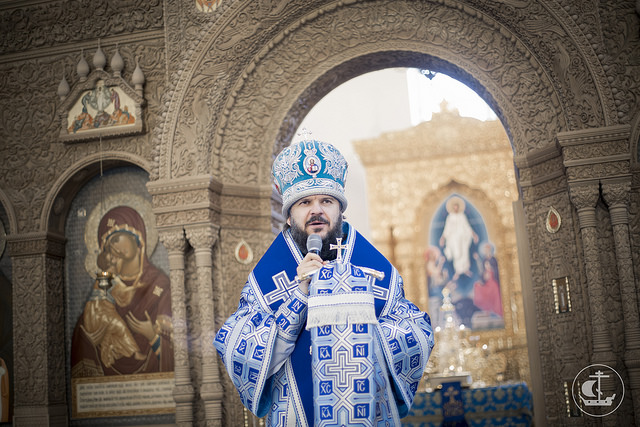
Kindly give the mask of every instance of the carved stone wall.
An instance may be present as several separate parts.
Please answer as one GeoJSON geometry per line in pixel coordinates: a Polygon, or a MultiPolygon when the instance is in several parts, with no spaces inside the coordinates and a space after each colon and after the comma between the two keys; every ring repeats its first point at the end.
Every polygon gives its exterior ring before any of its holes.
{"type": "MultiPolygon", "coordinates": [[[[611,21],[632,13],[631,3],[612,6],[602,17],[595,2],[558,5],[550,3],[511,3],[499,8],[492,2],[465,2],[443,1],[438,3],[418,2],[353,2],[347,5],[330,2],[312,5],[288,2],[286,6],[253,4],[245,10],[249,13],[258,10],[275,20],[272,26],[252,22],[244,15],[232,16],[232,6],[224,11],[218,22],[229,22],[228,27],[216,28],[210,36],[191,44],[194,54],[188,59],[167,105],[169,116],[174,117],[158,131],[161,154],[158,173],[165,176],[197,173],[203,166],[195,161],[212,150],[211,171],[225,182],[267,182],[268,168],[259,169],[252,159],[270,155],[273,140],[276,152],[289,140],[294,129],[289,118],[299,121],[300,109],[305,112],[320,97],[342,81],[341,74],[361,73],[392,64],[415,62],[422,52],[421,63],[437,71],[444,71],[464,81],[486,98],[506,124],[518,154],[548,145],[557,130],[612,124],[628,119],[633,110],[629,93],[620,94],[624,84],[638,87],[637,77],[604,74],[611,69],[607,36],[622,37],[623,30],[608,28],[591,28],[579,19],[584,18],[589,22],[611,21]],[[187,138],[196,129],[211,129],[213,147],[185,146],[187,138]],[[233,88],[227,95],[220,89],[207,98],[206,109],[201,87],[218,88],[221,80],[233,88]],[[332,44],[312,43],[323,38],[327,28],[340,28],[340,32],[332,35],[332,44]],[[224,147],[245,147],[242,154],[224,147]],[[385,52],[385,61],[374,56],[377,52],[385,52]],[[229,63],[230,52],[235,52],[233,65],[229,63]],[[247,55],[257,49],[262,48],[252,58],[247,55]],[[184,124],[175,117],[180,110],[184,124]],[[628,110],[617,112],[616,105],[628,110]],[[290,23],[283,31],[282,22],[290,23]],[[295,105],[302,98],[305,104],[295,105]],[[190,164],[191,172],[183,168],[190,164]]],[[[624,45],[613,50],[627,57],[633,53],[624,45]]],[[[624,19],[629,31],[638,23],[624,19]]]]}
{"type": "MultiPolygon", "coordinates": [[[[540,0],[536,1],[446,0],[402,1],[363,0],[279,1],[223,0],[213,13],[199,12],[194,3],[180,0],[94,3],[53,1],[4,3],[0,8],[0,159],[0,199],[9,217],[13,242],[30,241],[34,233],[61,232],[72,195],[96,172],[101,158],[110,166],[131,162],[149,171],[159,227],[182,227],[209,222],[221,228],[212,254],[215,324],[232,311],[250,266],[237,263],[233,251],[240,239],[250,244],[257,259],[271,240],[279,219],[268,178],[273,155],[289,142],[305,114],[331,89],[357,75],[389,66],[413,66],[446,73],[472,87],[493,107],[505,127],[516,157],[529,237],[539,334],[544,342],[569,341],[585,352],[570,359],[564,344],[542,353],[548,419],[566,425],[557,378],[565,379],[589,358],[592,336],[582,238],[576,210],[569,197],[567,181],[614,175],[621,166],[630,177],[629,232],[636,290],[640,261],[640,177],[623,157],[601,161],[591,147],[561,150],[555,145],[558,133],[634,124],[630,144],[614,139],[600,145],[601,154],[637,155],[640,66],[638,59],[640,24],[634,0],[540,0]],[[74,71],[82,53],[89,63],[99,43],[109,60],[117,45],[126,65],[122,77],[129,81],[137,61],[144,72],[145,134],[70,145],[58,142],[59,129],[57,88],[63,75],[72,87],[80,80],[74,71]],[[548,279],[560,268],[575,274],[578,305],[571,321],[559,322],[570,330],[558,336],[556,320],[545,312],[549,299],[548,279]],[[567,226],[551,238],[543,228],[543,217],[552,203],[561,214],[567,226]],[[580,151],[589,151],[592,165],[585,167],[580,151]],[[569,254],[561,267],[553,266],[558,254],[569,254]]],[[[26,307],[35,298],[43,304],[41,316],[16,322],[14,336],[41,344],[60,327],[55,298],[42,301],[45,294],[60,292],[62,280],[50,270],[61,268],[41,250],[28,256],[13,255],[14,307],[26,307]],[[24,324],[39,319],[29,331],[24,324]]],[[[58,379],[47,372],[63,366],[52,352],[22,358],[35,374],[18,383],[15,403],[53,414],[67,413],[56,394],[39,395],[58,379]]],[[[195,289],[195,260],[186,253],[185,289],[195,289]]],[[[228,398],[224,415],[229,426],[241,419],[239,410],[228,398]]],[[[611,249],[611,233],[602,231],[591,236],[596,245],[611,249]]],[[[200,353],[195,351],[190,362],[195,385],[199,379],[200,353]]],[[[204,406],[195,400],[195,424],[204,424],[204,406]]],[[[618,281],[613,270],[605,270],[605,283],[618,281]]],[[[596,216],[606,225],[604,208],[599,207],[596,216]]],[[[232,395],[228,379],[224,378],[225,395],[232,395]]],[[[55,415],[47,423],[66,422],[55,415]]],[[[25,341],[16,346],[16,352],[30,344],[25,341]]],[[[606,257],[598,262],[609,265],[613,260],[606,257]]],[[[618,337],[613,346],[618,358],[618,337]]],[[[28,417],[15,422],[28,424],[28,417]]]]}
{"type": "Polygon", "coordinates": [[[14,409],[15,425],[66,425],[66,403],[64,333],[63,263],[64,245],[60,236],[32,233],[34,234],[17,239],[13,235],[9,240],[9,252],[13,262],[13,325],[16,332],[14,336],[14,409]]]}
{"type": "Polygon", "coordinates": [[[630,201],[629,214],[630,222],[629,226],[630,230],[631,250],[634,269],[634,274],[635,278],[640,277],[640,174],[636,173],[634,176],[634,183],[630,193],[630,201]]]}
{"type": "MultiPolygon", "coordinates": [[[[219,307],[216,319],[216,328],[221,327],[224,322],[238,307],[241,291],[255,262],[259,259],[259,255],[265,252],[273,238],[273,234],[269,231],[234,229],[223,229],[220,234],[220,245],[215,254],[214,265],[215,274],[214,281],[214,296],[216,307],[219,307]],[[247,243],[255,255],[254,261],[249,264],[243,264],[237,261],[234,248],[242,240],[247,243]]],[[[224,411],[223,426],[244,425],[244,411],[237,392],[225,368],[221,366],[221,377],[224,390],[223,405],[224,411]]]]}
{"type": "MultiPolygon", "coordinates": [[[[66,174],[69,178],[85,166],[85,160],[92,157],[95,165],[101,158],[107,161],[112,159],[141,158],[150,163],[151,155],[150,134],[70,145],[59,142],[57,138],[60,131],[56,110],[58,101],[56,89],[64,73],[72,86],[78,78],[72,74],[80,57],[79,48],[73,47],[51,57],[52,52],[34,52],[30,57],[18,58],[14,56],[0,57],[0,68],[3,78],[0,82],[0,92],[4,103],[0,137],[4,143],[0,145],[0,156],[5,160],[0,172],[0,181],[16,212],[17,231],[21,233],[37,230],[48,223],[40,219],[52,215],[62,216],[52,212],[54,203],[51,198],[58,195],[50,193],[54,184],[64,185],[59,179],[66,174]],[[52,211],[42,212],[45,206],[52,211]],[[32,185],[38,182],[48,185],[32,185]]],[[[118,49],[128,65],[134,64],[123,72],[128,80],[138,57],[147,79],[145,89],[147,104],[145,111],[145,121],[149,127],[154,127],[160,118],[159,101],[156,97],[163,91],[164,77],[162,70],[164,63],[162,40],[155,37],[141,45],[120,43],[118,49]]],[[[93,39],[92,45],[84,54],[89,62],[97,46],[97,40],[93,39]]],[[[101,46],[108,54],[113,53],[115,45],[102,41],[101,46]]]]}

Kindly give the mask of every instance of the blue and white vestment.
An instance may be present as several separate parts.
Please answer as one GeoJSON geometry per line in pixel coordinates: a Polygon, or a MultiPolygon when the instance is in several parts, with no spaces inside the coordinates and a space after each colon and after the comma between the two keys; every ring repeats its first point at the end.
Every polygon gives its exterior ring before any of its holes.
{"type": "MultiPolygon", "coordinates": [[[[296,269],[303,257],[288,231],[279,234],[252,272],[242,292],[238,309],[226,322],[217,334],[214,343],[245,406],[259,417],[267,416],[267,426],[314,426],[314,412],[319,412],[319,406],[314,409],[311,343],[311,332],[305,328],[307,319],[308,297],[300,292],[295,279],[296,269]]],[[[434,344],[430,318],[404,297],[402,280],[397,271],[382,254],[354,229],[345,223],[345,228],[348,232],[342,257],[346,264],[382,271],[386,278],[371,284],[377,324],[368,324],[372,329],[372,352],[376,357],[371,378],[376,379],[369,386],[377,389],[374,425],[390,426],[399,425],[399,419],[407,414],[412,403],[429,356],[434,344]]],[[[346,377],[351,361],[345,355],[342,376],[346,377]]],[[[349,383],[354,388],[362,386],[354,376],[349,383]]]]}

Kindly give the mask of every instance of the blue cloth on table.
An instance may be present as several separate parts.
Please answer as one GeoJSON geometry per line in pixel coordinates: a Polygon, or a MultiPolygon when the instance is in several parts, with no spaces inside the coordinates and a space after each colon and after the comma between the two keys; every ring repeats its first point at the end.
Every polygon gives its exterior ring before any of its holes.
{"type": "MultiPolygon", "coordinates": [[[[518,383],[482,388],[462,390],[462,399],[464,407],[465,419],[470,427],[491,426],[532,426],[532,395],[525,383],[518,383]]],[[[412,407],[408,415],[402,421],[402,427],[440,427],[444,419],[442,410],[443,402],[443,389],[432,392],[421,391],[417,393],[412,407]]]]}

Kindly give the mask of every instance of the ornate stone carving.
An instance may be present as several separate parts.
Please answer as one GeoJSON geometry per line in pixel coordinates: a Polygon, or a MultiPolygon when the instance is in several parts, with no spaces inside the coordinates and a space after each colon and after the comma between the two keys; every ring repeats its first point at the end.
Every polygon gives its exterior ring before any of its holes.
{"type": "Polygon", "coordinates": [[[627,175],[629,170],[629,161],[627,160],[617,162],[599,163],[582,166],[575,166],[567,168],[567,175],[569,180],[572,181],[586,180],[601,177],[614,177],[627,175]]]}
{"type": "Polygon", "coordinates": [[[629,231],[632,250],[632,259],[634,267],[634,275],[636,278],[640,278],[640,188],[637,186],[633,186],[630,193],[629,220],[629,231]]]}
{"type": "Polygon", "coordinates": [[[0,14],[0,21],[4,30],[0,39],[0,55],[68,43],[80,43],[90,38],[94,39],[164,28],[162,2],[158,0],[149,1],[137,0],[138,1],[113,4],[103,4],[96,8],[95,5],[83,2],[76,4],[70,4],[63,2],[25,3],[12,8],[4,8],[0,14]]]}
{"type": "Polygon", "coordinates": [[[632,390],[633,405],[636,413],[640,407],[640,396],[636,396],[640,393],[640,353],[640,318],[638,308],[638,296],[636,290],[630,239],[628,216],[628,209],[631,185],[630,180],[606,182],[602,185],[603,198],[608,202],[615,245],[615,256],[620,287],[620,297],[624,322],[624,340],[625,344],[624,361],[627,368],[632,390]]]}
{"type": "Polygon", "coordinates": [[[586,185],[579,185],[575,184],[570,186],[570,193],[571,201],[577,210],[586,209],[594,209],[599,197],[599,190],[597,181],[586,185]]]}
{"type": "Polygon", "coordinates": [[[570,189],[571,202],[577,207],[584,255],[584,269],[587,277],[589,302],[591,313],[591,324],[593,340],[592,345],[592,361],[611,363],[615,362],[611,338],[608,329],[608,322],[607,314],[611,312],[605,308],[608,300],[606,293],[608,289],[603,282],[603,270],[600,258],[600,247],[598,237],[596,207],[599,197],[598,182],[585,185],[571,184],[570,189]]]}
{"type": "Polygon", "coordinates": [[[186,237],[194,248],[197,274],[197,296],[199,316],[202,362],[202,385],[200,389],[200,395],[203,401],[208,422],[215,426],[222,426],[222,387],[220,383],[220,369],[218,365],[218,356],[212,344],[215,337],[215,311],[212,282],[212,248],[218,239],[219,227],[210,226],[185,226],[186,237]]]}
{"type": "Polygon", "coordinates": [[[172,310],[175,383],[173,394],[176,401],[176,424],[181,425],[189,425],[193,419],[193,401],[195,393],[191,381],[189,358],[189,345],[188,340],[189,332],[187,324],[185,282],[185,250],[187,246],[184,230],[180,227],[167,228],[159,229],[159,238],[168,251],[170,270],[172,310]]]}
{"type": "Polygon", "coordinates": [[[14,376],[15,389],[14,399],[16,407],[24,405],[42,405],[47,403],[47,373],[46,310],[46,303],[45,272],[42,265],[41,257],[34,256],[30,257],[13,257],[13,308],[14,312],[13,321],[15,330],[20,330],[21,334],[14,334],[14,376]]]}
{"type": "MultiPolygon", "coordinates": [[[[218,237],[218,231],[217,227],[209,226],[185,226],[187,238],[195,250],[196,267],[198,272],[198,300],[200,316],[200,321],[203,332],[203,341],[208,344],[212,343],[215,334],[214,329],[214,312],[212,288],[212,249],[218,237]]],[[[213,347],[209,345],[204,345],[202,351],[205,362],[210,362],[214,357],[215,352],[213,347]]]]}
{"type": "MultiPolygon", "coordinates": [[[[181,227],[168,227],[159,230],[159,239],[170,254],[179,254],[184,255],[184,251],[187,244],[185,236],[184,231],[181,227]]],[[[184,261],[180,268],[184,270],[184,261]]]]}
{"type": "MultiPolygon", "coordinates": [[[[300,27],[305,29],[303,30],[308,33],[312,26],[308,24],[312,21],[314,25],[319,24],[317,20],[321,19],[325,20],[329,20],[331,18],[326,18],[327,16],[332,15],[332,19],[338,19],[338,12],[343,12],[346,7],[342,9],[339,8],[335,10],[331,9],[324,10],[320,13],[314,14],[314,20],[306,20],[305,25],[300,27]]],[[[474,12],[469,12],[468,10],[464,10],[469,13],[470,16],[464,15],[458,18],[463,19],[475,19],[484,17],[483,13],[491,14],[500,12],[493,10],[488,10],[486,6],[483,5],[482,7],[478,6],[484,13],[474,12]]],[[[532,16],[536,16],[536,25],[538,25],[545,21],[545,25],[550,25],[546,23],[551,21],[546,21],[539,17],[538,13],[531,15],[529,12],[531,11],[521,8],[517,11],[517,15],[523,17],[524,20],[528,19],[532,16]]],[[[257,73],[261,66],[263,62],[256,62],[256,66],[252,65],[248,67],[251,71],[251,74],[249,74],[245,77],[242,77],[242,81],[244,82],[243,89],[244,90],[245,85],[249,84],[249,81],[254,77],[253,75],[257,73]]],[[[227,103],[228,107],[229,114],[234,114],[232,111],[236,109],[240,105],[238,104],[240,97],[240,91],[236,97],[235,95],[235,100],[231,103],[227,103]]],[[[283,38],[281,41],[279,37],[275,39],[278,40],[278,43],[274,43],[273,50],[279,50],[273,54],[279,54],[283,53],[279,49],[282,47],[278,44],[283,44],[285,39],[287,44],[291,41],[287,38],[283,38]]],[[[575,72],[580,72],[581,67],[570,67],[569,71],[565,70],[563,71],[565,76],[575,72]]],[[[455,10],[446,10],[447,14],[446,18],[451,22],[456,22],[452,19],[454,14],[457,13],[455,10]]],[[[541,51],[540,55],[549,55],[548,46],[539,46],[541,51]]],[[[244,140],[246,146],[246,142],[251,141],[251,137],[247,140],[247,136],[246,132],[242,132],[237,136],[244,140]]],[[[547,9],[531,6],[533,10],[534,9],[541,14],[548,13],[547,9]]],[[[586,102],[586,100],[592,95],[595,96],[597,90],[591,90],[589,97],[585,93],[582,99],[586,102]]],[[[537,111],[532,114],[530,114],[530,118],[535,119],[538,117],[541,117],[541,112],[537,111]]],[[[396,31],[400,28],[402,28],[401,23],[400,26],[394,29],[396,34],[400,34],[403,38],[406,34],[402,31],[396,31]]],[[[535,93],[539,95],[546,93],[544,90],[542,91],[535,89],[531,92],[532,96],[535,93]]],[[[291,52],[296,51],[293,45],[288,45],[287,50],[291,52]]],[[[252,175],[251,170],[244,167],[243,168],[250,178],[252,175]]],[[[516,129],[518,125],[516,124],[517,120],[512,120],[513,125],[512,130],[516,129]]],[[[210,49],[209,56],[215,55],[216,53],[215,49],[210,49]]],[[[255,93],[254,88],[247,88],[247,93],[255,93]]],[[[419,5],[411,5],[416,8],[423,8],[426,6],[421,4],[419,5]]],[[[384,20],[379,21],[381,22],[376,22],[376,25],[380,25],[384,26],[385,24],[384,20]]],[[[269,55],[264,56],[260,54],[261,61],[265,61],[265,58],[269,57],[269,55]]],[[[236,166],[245,166],[241,163],[236,163],[233,169],[237,170],[236,166]]],[[[537,128],[541,129],[545,127],[544,125],[540,126],[534,126],[528,128],[537,128]]],[[[430,10],[427,12],[432,12],[436,14],[441,10],[430,10]]],[[[260,111],[273,111],[267,108],[261,108],[260,111]]],[[[237,120],[225,120],[226,123],[233,123],[237,120]]],[[[491,33],[495,38],[496,31],[492,28],[491,33]]],[[[520,29],[522,35],[528,34],[525,30],[520,29]]],[[[486,55],[486,51],[485,54],[481,55],[484,58],[492,57],[490,55],[486,55]]],[[[217,162],[218,157],[214,156],[214,167],[217,162]]],[[[168,129],[165,127],[164,131],[164,135],[167,136],[170,135],[166,133],[168,129]]],[[[411,11],[403,10],[402,12],[406,14],[407,12],[410,16],[411,11]]],[[[356,8],[359,6],[357,5],[350,5],[349,8],[356,8]]],[[[206,62],[215,63],[219,63],[219,61],[211,61],[205,60],[206,62]]],[[[438,39],[429,39],[430,42],[438,41],[438,39]]],[[[489,39],[495,44],[497,44],[497,40],[489,39]]],[[[521,81],[522,79],[518,78],[518,80],[513,79],[513,82],[521,81]]],[[[566,52],[570,56],[576,52],[566,52]]],[[[589,117],[598,117],[600,113],[599,113],[589,117]]],[[[494,68],[489,68],[492,72],[496,69],[494,64],[494,68]]],[[[251,113],[250,116],[257,117],[256,114],[251,113]]],[[[353,44],[353,33],[349,36],[351,37],[352,42],[353,44]]],[[[419,34],[424,37],[427,37],[427,34],[419,34]]],[[[272,101],[277,101],[281,103],[281,100],[275,99],[272,101]]],[[[531,103],[531,105],[535,104],[540,106],[540,103],[531,103]]],[[[227,162],[224,164],[233,164],[232,160],[231,162],[227,162]]],[[[531,27],[528,29],[531,31],[532,28],[536,27],[535,25],[531,27]]],[[[172,155],[169,152],[164,153],[170,156],[172,155]]],[[[482,39],[482,37],[478,38],[477,36],[473,39],[482,39]]],[[[501,73],[503,76],[508,75],[503,72],[501,73]]],[[[482,20],[483,26],[487,23],[482,20]]],[[[582,118],[577,121],[582,123],[582,118]]],[[[400,9],[404,6],[396,6],[400,9]]],[[[317,29],[323,26],[317,25],[317,29]]],[[[447,42],[451,42],[451,39],[447,39],[447,42]]],[[[423,13],[426,11],[422,10],[419,12],[423,13]]],[[[367,36],[366,34],[363,34],[363,38],[367,36]]],[[[263,129],[261,129],[261,133],[264,134],[263,129]]],[[[371,7],[368,3],[366,7],[371,7]]],[[[290,13],[291,9],[286,9],[290,13]]],[[[396,23],[394,25],[398,26],[400,24],[396,23]]],[[[311,36],[306,34],[305,34],[305,37],[311,36]]],[[[182,85],[182,83],[178,83],[178,86],[182,85]]],[[[216,107],[214,111],[219,111],[216,107]]],[[[545,111],[550,111],[550,109],[546,109],[545,111]]],[[[231,144],[230,146],[235,146],[235,144],[231,144]]],[[[407,34],[411,33],[407,30],[407,34]]],[[[216,143],[216,147],[220,144],[216,143]]],[[[413,37],[417,34],[412,34],[413,37]]],[[[541,138],[544,139],[548,140],[548,138],[541,138]]],[[[540,73],[533,73],[537,75],[540,73]]],[[[477,25],[475,28],[479,28],[477,25]]],[[[270,69],[274,69],[272,66],[270,69]]],[[[274,75],[271,72],[270,75],[274,75]]],[[[220,135],[219,131],[217,134],[220,135]]],[[[283,81],[279,83],[284,83],[283,81]]],[[[592,120],[591,118],[587,120],[592,120]]],[[[215,137],[218,139],[220,137],[215,137]]],[[[528,140],[532,141],[530,138],[528,140]]],[[[412,26],[415,28],[415,25],[412,26]]],[[[322,55],[319,57],[323,57],[322,55]]],[[[513,62],[509,63],[512,64],[513,62]]],[[[561,79],[558,80],[561,81],[561,79]]],[[[282,84],[279,85],[282,86],[282,84]]]]}
{"type": "Polygon", "coordinates": [[[63,411],[66,400],[66,390],[64,370],[64,340],[59,339],[64,335],[63,263],[58,251],[61,246],[64,254],[64,246],[60,239],[41,233],[24,236],[10,236],[9,245],[13,267],[13,327],[21,333],[14,335],[14,378],[15,390],[14,399],[16,416],[25,416],[30,408],[36,408],[44,414],[51,413],[53,418],[58,419],[60,414],[52,415],[58,410],[53,407],[59,406],[63,411]],[[51,251],[52,246],[58,250],[51,251]]]}
{"type": "Polygon", "coordinates": [[[199,190],[187,190],[177,193],[165,194],[159,195],[154,198],[154,207],[159,211],[164,208],[187,207],[190,205],[196,205],[209,204],[209,199],[207,193],[199,190]]]}
{"type": "Polygon", "coordinates": [[[628,208],[629,204],[631,185],[630,179],[626,179],[622,181],[604,181],[602,184],[602,194],[604,199],[608,204],[610,206],[622,207],[626,210],[628,208]]]}
{"type": "Polygon", "coordinates": [[[160,213],[156,214],[156,219],[158,226],[172,226],[178,224],[191,224],[214,223],[218,221],[217,216],[208,208],[206,209],[201,209],[186,211],[166,213],[160,213]]]}
{"type": "Polygon", "coordinates": [[[9,244],[9,252],[10,256],[15,257],[26,256],[40,254],[46,254],[60,258],[64,257],[64,238],[51,233],[30,233],[19,235],[11,235],[6,238],[9,244]]]}
{"type": "Polygon", "coordinates": [[[48,398],[51,403],[66,403],[65,364],[65,357],[64,340],[60,339],[64,334],[64,311],[63,278],[64,266],[61,258],[46,257],[45,266],[47,332],[46,336],[48,356],[48,398]]]}
{"type": "MultiPolygon", "coordinates": [[[[217,331],[222,324],[237,308],[241,291],[252,268],[269,246],[274,237],[270,231],[258,231],[247,229],[229,228],[221,227],[219,240],[214,250],[214,277],[213,294],[214,304],[216,308],[215,325],[217,331]],[[246,241],[254,250],[254,262],[248,265],[238,264],[235,260],[235,244],[240,240],[246,241]]],[[[221,362],[219,364],[221,382],[224,390],[224,415],[225,425],[237,425],[237,419],[244,419],[243,407],[238,397],[235,387],[221,362]]]]}
{"type": "MultiPolygon", "coordinates": [[[[211,250],[217,239],[217,230],[210,226],[186,226],[186,235],[190,244],[197,250],[211,250]]],[[[208,262],[204,260],[202,265],[210,264],[210,260],[208,262]]]]}
{"type": "Polygon", "coordinates": [[[614,126],[568,132],[562,132],[558,134],[558,142],[562,147],[564,164],[567,168],[567,176],[570,181],[581,181],[602,178],[622,177],[628,175],[630,170],[629,135],[630,129],[628,125],[614,126]]]}
{"type": "MultiPolygon", "coordinates": [[[[62,75],[63,69],[70,70],[77,65],[79,50],[65,50],[54,59],[35,55],[30,58],[4,62],[0,61],[0,73],[7,78],[0,80],[0,92],[4,99],[15,99],[15,93],[22,93],[22,100],[4,111],[8,112],[0,118],[0,125],[3,130],[2,139],[12,143],[0,145],[0,157],[5,161],[0,171],[0,182],[14,206],[17,217],[18,232],[23,233],[41,230],[38,226],[41,221],[43,207],[51,185],[32,185],[26,188],[26,183],[53,183],[75,163],[95,155],[100,151],[98,140],[86,144],[67,146],[60,144],[51,145],[51,141],[55,141],[60,130],[57,118],[57,107],[56,86],[62,75]],[[29,113],[29,109],[37,107],[37,113],[29,113]],[[21,88],[33,88],[26,91],[21,88]]],[[[147,98],[148,116],[144,121],[153,127],[159,115],[154,93],[162,93],[165,79],[161,72],[164,59],[162,52],[162,39],[145,41],[146,45],[137,47],[133,52],[129,45],[120,45],[119,50],[127,63],[135,63],[134,55],[141,55],[141,67],[149,70],[145,91],[153,95],[147,98]]],[[[125,159],[127,152],[148,159],[151,148],[146,134],[133,137],[102,141],[102,156],[107,162],[111,159],[125,159]]],[[[132,70],[125,69],[126,79],[132,70]]]]}
{"type": "Polygon", "coordinates": [[[556,87],[564,87],[566,91],[562,96],[569,98],[576,107],[571,113],[572,127],[589,127],[588,123],[617,121],[613,95],[609,90],[603,63],[607,49],[603,46],[599,31],[602,27],[598,24],[600,17],[599,9],[588,2],[573,5],[569,3],[561,4],[548,2],[526,3],[509,2],[504,9],[492,2],[482,1],[473,2],[484,10],[491,10],[490,14],[511,27],[516,36],[532,49],[543,67],[552,70],[556,87]],[[581,73],[581,66],[593,70],[594,86],[577,88],[584,77],[581,73]],[[558,32],[543,38],[534,36],[540,31],[553,31],[556,20],[565,23],[565,33],[558,32]],[[600,101],[607,110],[601,111],[591,108],[581,110],[580,106],[599,96],[603,97],[600,101]],[[588,46],[588,52],[580,51],[577,45],[588,46]],[[566,42],[567,37],[574,41],[575,45],[566,42]],[[605,89],[606,95],[597,93],[605,89]]]}
{"type": "Polygon", "coordinates": [[[222,186],[207,176],[201,176],[167,181],[148,182],[147,187],[153,198],[154,204],[154,211],[158,226],[181,226],[187,224],[196,224],[219,223],[220,201],[220,193],[222,186]]]}
{"type": "MultiPolygon", "coordinates": [[[[198,287],[199,285],[199,274],[196,267],[195,254],[191,247],[185,254],[185,275],[186,307],[187,323],[189,330],[188,340],[191,383],[197,397],[203,380],[203,361],[202,348],[203,344],[202,335],[202,325],[200,321],[200,311],[198,287]]],[[[204,404],[201,399],[196,398],[193,403],[193,412],[194,420],[204,421],[206,417],[204,408],[204,404]]]]}
{"type": "Polygon", "coordinates": [[[629,145],[628,140],[614,140],[582,145],[575,147],[568,147],[563,150],[563,157],[569,164],[574,161],[585,159],[593,159],[594,162],[603,161],[607,161],[609,157],[617,155],[622,155],[627,158],[629,157],[629,145]]]}

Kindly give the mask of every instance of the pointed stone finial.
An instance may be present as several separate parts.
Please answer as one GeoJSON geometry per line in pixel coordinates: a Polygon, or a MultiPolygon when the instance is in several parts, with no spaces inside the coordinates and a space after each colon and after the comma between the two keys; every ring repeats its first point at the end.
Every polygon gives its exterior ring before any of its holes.
{"type": "Polygon", "coordinates": [[[100,42],[98,39],[98,47],[96,53],[94,54],[93,61],[94,67],[99,70],[103,70],[106,64],[106,57],[104,53],[100,47],[100,42]]]}
{"type": "Polygon", "coordinates": [[[121,73],[124,68],[124,62],[122,57],[119,52],[117,44],[116,45],[116,50],[111,60],[110,65],[113,71],[114,78],[115,77],[120,77],[121,73]]]}
{"type": "Polygon", "coordinates": [[[90,70],[89,65],[84,56],[84,52],[85,51],[81,50],[81,57],[77,65],[76,70],[78,75],[81,82],[86,80],[87,76],[88,75],[90,70]]]}
{"type": "Polygon", "coordinates": [[[139,61],[136,57],[136,67],[133,73],[132,78],[132,83],[133,83],[136,90],[139,94],[142,94],[142,88],[145,82],[145,77],[139,65],[139,61]]]}
{"type": "Polygon", "coordinates": [[[70,87],[63,73],[63,75],[62,79],[59,84],[57,89],[57,93],[61,100],[68,95],[70,91],[70,87]]]}

